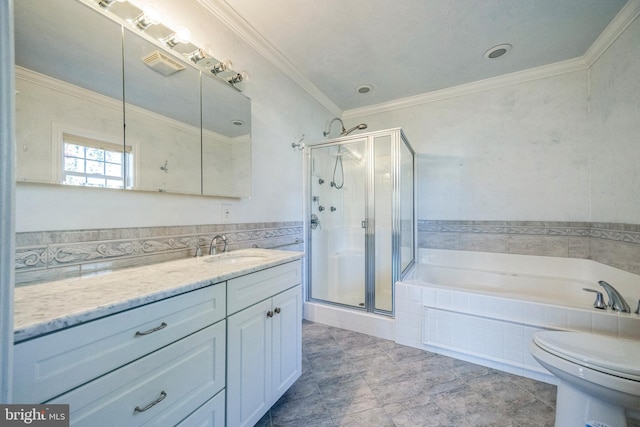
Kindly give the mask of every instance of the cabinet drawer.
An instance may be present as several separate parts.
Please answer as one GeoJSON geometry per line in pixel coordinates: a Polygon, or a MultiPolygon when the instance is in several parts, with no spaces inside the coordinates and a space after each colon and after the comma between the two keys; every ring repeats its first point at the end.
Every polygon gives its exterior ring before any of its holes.
{"type": "Polygon", "coordinates": [[[14,384],[13,402],[32,403],[43,402],[106,373],[218,321],[225,317],[226,288],[224,283],[190,292],[77,326],[15,345],[14,384]]]}
{"type": "Polygon", "coordinates": [[[177,427],[225,427],[225,392],[224,389],[180,423],[177,427]]]}
{"type": "Polygon", "coordinates": [[[229,280],[227,287],[227,314],[230,315],[238,311],[301,283],[301,261],[295,261],[229,280]]]}
{"type": "Polygon", "coordinates": [[[163,427],[175,425],[225,387],[225,339],[226,321],[222,321],[155,352],[46,403],[70,404],[70,422],[72,426],[98,427],[103,426],[158,426],[163,427]]]}

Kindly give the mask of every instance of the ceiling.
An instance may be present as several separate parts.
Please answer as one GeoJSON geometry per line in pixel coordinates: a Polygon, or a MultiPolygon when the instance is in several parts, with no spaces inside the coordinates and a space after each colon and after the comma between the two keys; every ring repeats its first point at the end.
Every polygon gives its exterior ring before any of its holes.
{"type": "Polygon", "coordinates": [[[342,111],[379,104],[583,56],[587,50],[622,8],[627,0],[320,0],[272,0],[266,1],[244,0],[218,0],[246,27],[293,70],[342,111]],[[490,61],[483,56],[490,47],[506,43],[513,47],[505,56],[490,61]],[[364,95],[355,89],[364,84],[372,85],[374,89],[364,95]]]}

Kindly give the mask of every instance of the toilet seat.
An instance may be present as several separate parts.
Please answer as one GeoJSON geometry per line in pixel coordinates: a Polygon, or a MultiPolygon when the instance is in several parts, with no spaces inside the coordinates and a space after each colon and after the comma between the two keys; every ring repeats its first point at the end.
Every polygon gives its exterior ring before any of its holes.
{"type": "Polygon", "coordinates": [[[545,331],[534,334],[533,342],[542,349],[556,356],[587,368],[630,380],[640,382],[640,341],[579,332],[555,331],[545,331]]]}

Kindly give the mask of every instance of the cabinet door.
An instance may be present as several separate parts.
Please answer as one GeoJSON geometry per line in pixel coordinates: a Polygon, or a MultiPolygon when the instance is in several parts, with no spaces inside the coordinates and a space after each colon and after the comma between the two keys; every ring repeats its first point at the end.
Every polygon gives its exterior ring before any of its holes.
{"type": "Polygon", "coordinates": [[[221,391],[175,427],[225,427],[225,391],[221,391]]]}
{"type": "Polygon", "coordinates": [[[272,401],[274,404],[301,375],[301,349],[302,305],[301,284],[275,296],[272,303],[274,313],[272,339],[272,401]]]}
{"type": "Polygon", "coordinates": [[[227,390],[227,425],[232,427],[245,426],[253,426],[271,406],[271,350],[272,318],[266,315],[272,311],[270,298],[228,317],[227,390]]]}

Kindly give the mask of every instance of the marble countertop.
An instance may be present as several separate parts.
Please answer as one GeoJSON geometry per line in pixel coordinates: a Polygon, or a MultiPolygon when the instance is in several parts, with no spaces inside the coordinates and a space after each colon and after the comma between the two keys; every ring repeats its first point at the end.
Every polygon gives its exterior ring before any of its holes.
{"type": "Polygon", "coordinates": [[[160,300],[253,272],[303,258],[303,253],[287,251],[263,249],[244,249],[216,255],[185,259],[150,265],[141,266],[27,286],[16,287],[14,295],[14,341],[18,342],[156,301],[160,300]]]}

